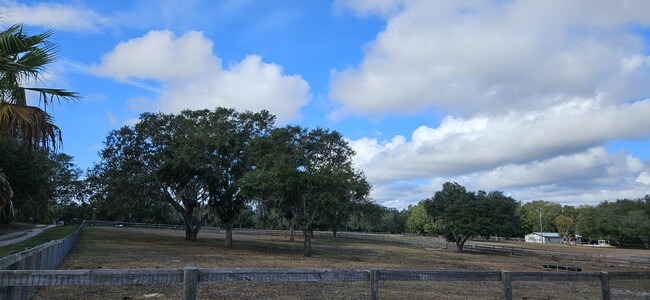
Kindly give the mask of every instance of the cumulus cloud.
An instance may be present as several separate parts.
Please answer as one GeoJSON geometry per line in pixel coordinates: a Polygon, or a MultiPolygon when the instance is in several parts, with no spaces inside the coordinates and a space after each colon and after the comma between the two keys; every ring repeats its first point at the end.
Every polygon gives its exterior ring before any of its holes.
{"type": "Polygon", "coordinates": [[[202,32],[190,31],[177,38],[173,32],[166,30],[160,31],[151,31],[141,38],[135,38],[119,44],[110,52],[104,55],[101,60],[101,64],[93,68],[93,73],[123,81],[130,79],[143,80],[153,80],[167,82],[179,80],[183,81],[200,77],[209,73],[220,72],[221,60],[213,55],[213,43],[204,37],[202,32]]]}
{"type": "Polygon", "coordinates": [[[95,31],[110,23],[110,19],[84,7],[80,7],[67,4],[49,3],[37,3],[32,5],[21,3],[14,1],[2,1],[0,4],[0,9],[3,13],[2,18],[11,23],[22,23],[65,31],[95,31]]]}
{"type": "Polygon", "coordinates": [[[644,117],[650,109],[650,99],[629,104],[613,106],[603,104],[595,99],[589,100],[579,99],[574,102],[563,104],[543,110],[528,112],[513,112],[496,117],[478,116],[467,118],[449,116],[444,119],[437,128],[422,126],[416,129],[408,140],[400,135],[388,141],[367,138],[351,141],[351,145],[357,151],[356,164],[365,170],[368,177],[375,181],[402,180],[446,175],[451,176],[467,173],[480,172],[508,164],[526,163],[575,153],[615,138],[641,138],[650,131],[650,119],[644,117]]]}
{"type": "Polygon", "coordinates": [[[477,182],[481,186],[487,186],[497,189],[506,188],[511,189],[532,186],[542,186],[551,185],[567,187],[586,187],[597,186],[601,188],[617,186],[637,177],[646,168],[641,160],[624,153],[610,155],[603,147],[595,147],[584,152],[568,155],[563,155],[541,161],[535,161],[523,164],[508,164],[484,173],[479,176],[477,182]]]}
{"type": "Polygon", "coordinates": [[[541,199],[568,205],[594,204],[604,200],[612,200],[626,198],[635,199],[647,194],[650,183],[650,165],[626,153],[611,154],[601,147],[595,147],[582,152],[518,164],[510,163],[487,170],[448,176],[433,176],[429,180],[398,180],[373,182],[372,198],[379,202],[392,207],[404,208],[421,200],[431,197],[442,188],[442,184],[447,181],[458,182],[470,190],[505,191],[507,195],[524,202],[541,199]]]}
{"type": "Polygon", "coordinates": [[[359,16],[375,14],[386,20],[386,26],[364,49],[364,57],[356,66],[331,72],[329,97],[340,106],[331,116],[338,117],[351,114],[376,117],[399,112],[407,114],[433,110],[438,116],[446,116],[436,126],[420,126],[409,136],[397,136],[387,139],[365,138],[349,141],[357,152],[355,164],[364,170],[374,186],[373,197],[386,202],[395,197],[411,203],[430,196],[446,181],[456,181],[472,189],[501,189],[521,200],[543,199],[565,203],[589,203],[626,197],[635,198],[647,193],[649,164],[627,153],[609,153],[604,146],[608,141],[642,139],[650,135],[650,123],[644,115],[650,111],[650,57],[647,53],[647,38],[637,29],[650,27],[650,2],[575,1],[430,1],[426,0],[388,1],[339,0],[335,3],[359,16]]]}
{"type": "Polygon", "coordinates": [[[100,64],[92,67],[91,73],[142,86],[152,81],[161,87],[153,89],[160,93],[154,109],[169,112],[177,112],[183,109],[212,109],[219,106],[256,111],[265,109],[276,115],[280,121],[287,121],[297,116],[301,107],[310,101],[309,85],[298,75],[285,75],[282,66],[274,63],[266,63],[258,55],[249,55],[241,61],[230,64],[226,69],[222,67],[221,59],[214,54],[212,41],[204,37],[201,32],[190,31],[178,37],[172,31],[151,31],[142,37],[129,40],[121,43],[103,57],[100,64]]]}
{"type": "MultiPolygon", "coordinates": [[[[462,111],[467,113],[524,109],[538,109],[556,105],[574,97],[590,97],[600,95],[609,101],[618,102],[647,94],[650,89],[647,85],[640,89],[634,83],[650,80],[649,67],[643,37],[631,30],[634,24],[650,26],[650,3],[601,1],[596,4],[590,1],[456,1],[450,2],[440,1],[414,0],[404,2],[402,10],[388,19],[386,27],[366,48],[366,54],[360,66],[332,73],[330,97],[341,104],[343,110],[353,113],[375,115],[393,111],[412,112],[432,106],[441,111],[462,111]]],[[[366,12],[373,7],[359,4],[365,1],[348,1],[348,6],[360,13],[366,12]]]]}

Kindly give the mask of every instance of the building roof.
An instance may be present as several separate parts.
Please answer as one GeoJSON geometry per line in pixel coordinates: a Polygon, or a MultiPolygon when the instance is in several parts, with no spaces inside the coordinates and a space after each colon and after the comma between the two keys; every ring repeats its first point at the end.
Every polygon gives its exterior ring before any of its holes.
{"type": "Polygon", "coordinates": [[[558,238],[560,237],[559,233],[553,232],[534,232],[530,234],[537,235],[539,235],[543,237],[550,238],[558,238]]]}

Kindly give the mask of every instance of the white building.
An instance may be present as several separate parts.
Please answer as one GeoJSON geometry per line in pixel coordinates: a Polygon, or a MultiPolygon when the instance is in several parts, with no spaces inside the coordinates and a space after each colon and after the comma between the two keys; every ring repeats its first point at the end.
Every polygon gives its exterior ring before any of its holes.
{"type": "Polygon", "coordinates": [[[525,236],[525,242],[538,243],[562,243],[564,238],[560,237],[559,233],[547,232],[534,232],[525,236]]]}

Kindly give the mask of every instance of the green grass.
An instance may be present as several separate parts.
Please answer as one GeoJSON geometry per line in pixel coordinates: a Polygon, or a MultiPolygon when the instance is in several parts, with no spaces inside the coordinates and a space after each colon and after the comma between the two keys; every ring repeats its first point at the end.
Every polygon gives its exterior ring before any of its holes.
{"type": "Polygon", "coordinates": [[[13,252],[18,251],[22,251],[29,248],[32,248],[52,240],[57,240],[65,237],[75,232],[78,227],[76,226],[57,226],[48,229],[36,236],[18,243],[2,247],[0,247],[0,257],[6,256],[13,252]]]}

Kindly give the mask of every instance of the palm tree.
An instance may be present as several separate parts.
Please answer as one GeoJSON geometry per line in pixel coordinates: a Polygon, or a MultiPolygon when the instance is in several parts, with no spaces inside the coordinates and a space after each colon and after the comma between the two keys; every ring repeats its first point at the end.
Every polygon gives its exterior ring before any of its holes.
{"type": "Polygon", "coordinates": [[[4,222],[8,219],[8,215],[13,213],[13,207],[11,199],[13,196],[13,192],[11,186],[6,178],[5,174],[3,172],[0,168],[0,201],[3,201],[0,207],[0,222],[4,222]]]}
{"type": "MultiPolygon", "coordinates": [[[[56,101],[64,100],[71,101],[79,99],[79,95],[74,92],[69,92],[62,89],[56,89],[24,86],[28,84],[41,82],[41,76],[46,71],[45,67],[55,60],[55,45],[47,41],[54,32],[50,30],[37,35],[29,35],[24,32],[22,24],[16,24],[3,31],[0,31],[0,141],[11,139],[17,140],[29,150],[34,151],[51,147],[55,151],[62,141],[61,131],[53,122],[53,118],[45,111],[56,101]],[[39,94],[39,103],[41,107],[27,105],[27,90],[39,94]]],[[[0,196],[0,213],[11,207],[11,193],[2,192],[0,196]]],[[[0,169],[0,191],[11,191],[9,182],[0,169]]]]}

